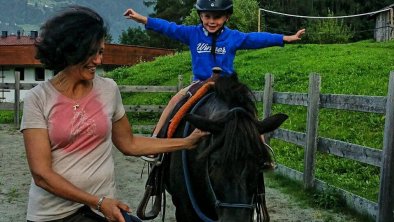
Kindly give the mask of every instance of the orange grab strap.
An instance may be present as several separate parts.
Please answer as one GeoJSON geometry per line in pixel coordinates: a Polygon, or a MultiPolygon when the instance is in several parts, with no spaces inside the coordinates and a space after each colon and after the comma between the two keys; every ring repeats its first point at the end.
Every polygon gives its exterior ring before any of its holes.
{"type": "Polygon", "coordinates": [[[167,138],[172,138],[173,135],[183,117],[193,105],[203,97],[213,85],[213,81],[208,81],[190,98],[187,101],[178,111],[174,116],[172,119],[167,132],[167,138]]]}

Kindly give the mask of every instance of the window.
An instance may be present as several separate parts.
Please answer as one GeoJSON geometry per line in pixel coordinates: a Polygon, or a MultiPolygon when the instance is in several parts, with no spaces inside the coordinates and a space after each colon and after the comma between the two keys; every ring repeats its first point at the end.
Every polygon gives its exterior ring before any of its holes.
{"type": "Polygon", "coordinates": [[[35,80],[38,81],[44,81],[45,79],[45,69],[43,68],[35,68],[35,80]]]}
{"type": "Polygon", "coordinates": [[[25,80],[24,69],[25,68],[15,68],[15,72],[19,72],[20,74],[20,79],[21,81],[25,80]]]}

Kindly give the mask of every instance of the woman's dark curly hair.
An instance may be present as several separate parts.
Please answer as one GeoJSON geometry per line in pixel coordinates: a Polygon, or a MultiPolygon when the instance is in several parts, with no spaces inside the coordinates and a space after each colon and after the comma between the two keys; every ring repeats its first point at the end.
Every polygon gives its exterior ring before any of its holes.
{"type": "Polygon", "coordinates": [[[98,13],[86,7],[78,6],[69,6],[62,11],[44,23],[42,27],[40,28],[41,32],[35,43],[36,50],[36,54],[35,58],[39,60],[48,69],[59,71],[70,65],[74,65],[85,62],[91,56],[95,54],[99,50],[100,44],[107,34],[107,28],[103,19],[98,13]]]}

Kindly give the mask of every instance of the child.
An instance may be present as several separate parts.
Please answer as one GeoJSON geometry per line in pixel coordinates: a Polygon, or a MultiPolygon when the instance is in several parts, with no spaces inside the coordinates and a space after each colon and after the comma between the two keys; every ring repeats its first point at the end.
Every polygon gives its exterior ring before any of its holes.
{"type": "MultiPolygon", "coordinates": [[[[264,32],[258,32],[244,33],[237,30],[230,29],[224,25],[230,18],[233,12],[233,5],[232,0],[197,0],[195,6],[200,18],[201,24],[193,26],[178,25],[162,19],[146,17],[139,14],[132,9],[127,9],[124,15],[127,19],[132,19],[140,23],[145,25],[145,28],[165,35],[172,39],[177,40],[189,46],[192,59],[192,63],[193,81],[203,81],[209,78],[212,73],[212,68],[217,67],[222,69],[221,75],[232,75],[234,72],[233,63],[237,49],[256,49],[274,46],[283,46],[285,42],[291,42],[300,40],[302,35],[305,33],[305,29],[299,30],[296,34],[289,36],[264,32]]],[[[172,98],[167,106],[164,110],[158,122],[152,136],[156,136],[165,123],[165,121],[175,105],[187,93],[189,86],[180,91],[172,98]]],[[[150,161],[156,160],[145,157],[143,159],[150,161]]]]}

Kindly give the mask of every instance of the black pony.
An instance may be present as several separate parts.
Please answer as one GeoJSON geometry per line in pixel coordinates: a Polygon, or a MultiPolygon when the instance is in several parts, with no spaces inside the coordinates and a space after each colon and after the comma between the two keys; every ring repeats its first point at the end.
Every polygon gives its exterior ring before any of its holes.
{"type": "Polygon", "coordinates": [[[248,87],[239,82],[236,74],[230,77],[220,77],[216,82],[213,91],[201,99],[183,119],[173,137],[185,137],[196,127],[211,134],[201,142],[197,148],[192,150],[175,152],[170,155],[166,173],[164,178],[167,191],[171,194],[173,202],[176,208],[176,215],[177,221],[185,222],[202,221],[224,221],[228,222],[237,221],[248,222],[257,217],[257,221],[269,220],[267,212],[264,212],[264,185],[263,170],[273,166],[269,149],[262,141],[261,134],[272,131],[279,127],[288,116],[281,114],[275,115],[260,122],[256,117],[257,112],[252,94],[248,87]]]}

